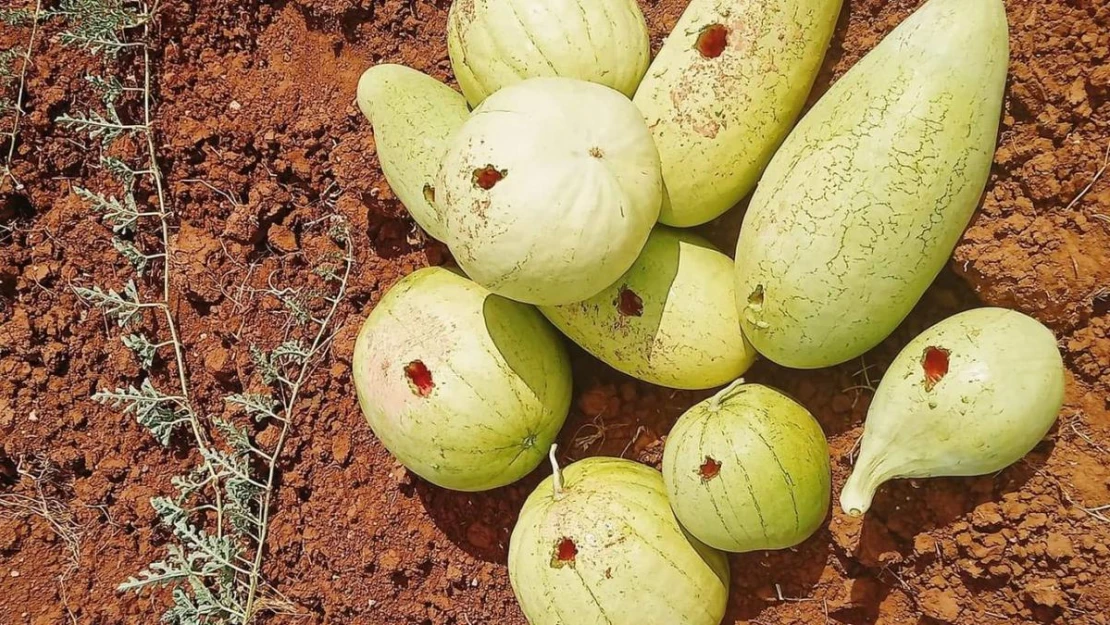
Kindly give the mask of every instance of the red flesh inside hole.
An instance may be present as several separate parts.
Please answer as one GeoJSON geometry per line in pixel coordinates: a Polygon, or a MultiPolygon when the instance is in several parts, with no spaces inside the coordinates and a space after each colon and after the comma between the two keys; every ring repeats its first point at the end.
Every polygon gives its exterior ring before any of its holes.
{"type": "Polygon", "coordinates": [[[717,461],[710,456],[706,456],[705,460],[699,469],[699,474],[704,482],[714,479],[719,475],[721,468],[721,462],[717,461]]]}
{"type": "Polygon", "coordinates": [[[622,316],[630,316],[639,317],[643,315],[643,301],[636,293],[627,287],[622,287],[619,293],[618,304],[618,310],[622,316]]]}
{"type": "Polygon", "coordinates": [[[729,29],[725,26],[721,24],[714,24],[704,28],[699,35],[696,44],[696,48],[701,55],[706,58],[717,58],[722,54],[727,46],[728,42],[729,29]]]}
{"type": "Polygon", "coordinates": [[[922,358],[922,365],[925,377],[925,386],[926,390],[932,390],[935,385],[949,372],[950,357],[950,352],[944,349],[930,346],[926,349],[922,358]]]}
{"type": "Polygon", "coordinates": [[[575,561],[578,550],[574,541],[569,538],[563,538],[556,544],[555,554],[555,558],[558,563],[569,564],[575,561]]]}
{"type": "Polygon", "coordinates": [[[409,381],[414,393],[422,397],[426,397],[430,395],[435,385],[430,371],[422,361],[417,360],[410,363],[404,367],[405,374],[409,381]]]}
{"type": "Polygon", "coordinates": [[[484,190],[490,190],[506,176],[507,172],[499,170],[492,165],[487,165],[486,167],[475,170],[473,176],[473,180],[475,185],[484,190]]]}

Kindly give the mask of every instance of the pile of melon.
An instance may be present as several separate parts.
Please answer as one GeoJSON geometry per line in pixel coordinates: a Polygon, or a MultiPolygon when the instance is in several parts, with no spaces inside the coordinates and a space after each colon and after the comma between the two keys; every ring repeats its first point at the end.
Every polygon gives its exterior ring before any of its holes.
{"type": "MultiPolygon", "coordinates": [[[[409,470],[439,487],[468,491],[494,489],[517,481],[551,458],[554,472],[525,502],[510,542],[509,576],[524,613],[535,625],[675,623],[717,625],[730,595],[726,552],[790,548],[809,538],[827,519],[832,490],[827,439],[808,409],[773,388],[740,380],[759,355],[780,366],[811,370],[856,359],[888,337],[913,308],[949,258],[988,183],[1007,72],[1009,35],[1002,0],[928,0],[801,116],[841,11],[841,0],[693,0],[653,60],[645,20],[635,0],[454,0],[449,17],[449,54],[461,92],[405,66],[381,65],[368,69],[358,86],[358,103],[373,127],[378,157],[389,185],[423,230],[448,246],[458,267],[422,268],[393,285],[370,312],[356,342],[352,371],[361,407],[379,441],[409,470]],[[629,377],[669,388],[721,390],[680,417],[666,440],[662,471],[627,460],[591,457],[559,470],[553,449],[571,405],[572,379],[565,338],[629,377]],[[707,224],[752,195],[732,258],[687,228],[707,224]]],[[[1050,428],[1063,402],[1064,368],[1051,331],[1014,310],[978,309],[945,320],[910,343],[888,369],[868,414],[860,457],[840,499],[848,514],[864,514],[880,484],[894,478],[993,473],[1025,456],[1050,428]]]]}

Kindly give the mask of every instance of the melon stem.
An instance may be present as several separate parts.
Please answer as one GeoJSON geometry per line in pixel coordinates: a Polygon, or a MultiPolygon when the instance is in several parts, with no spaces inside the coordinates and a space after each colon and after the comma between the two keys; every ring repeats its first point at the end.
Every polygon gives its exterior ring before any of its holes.
{"type": "Polygon", "coordinates": [[[553,483],[554,499],[558,500],[562,498],[563,494],[562,478],[560,469],[556,457],[557,444],[553,444],[549,451],[549,459],[553,472],[553,483]]]}
{"type": "Polygon", "coordinates": [[[709,409],[714,412],[719,411],[722,402],[735,390],[746,383],[743,378],[739,378],[727,386],[711,398],[709,404],[709,409]]]}
{"type": "Polygon", "coordinates": [[[876,466],[878,462],[873,458],[865,458],[861,456],[841,493],[840,504],[843,511],[851,517],[861,517],[868,511],[871,506],[873,498],[878,488],[885,480],[881,475],[877,476],[876,466]]]}

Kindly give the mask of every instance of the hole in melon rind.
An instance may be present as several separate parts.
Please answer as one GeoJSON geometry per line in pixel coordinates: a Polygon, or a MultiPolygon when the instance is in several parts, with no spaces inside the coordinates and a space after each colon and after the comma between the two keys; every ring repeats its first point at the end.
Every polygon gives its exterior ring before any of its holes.
{"type": "Polygon", "coordinates": [[[642,298],[632,290],[626,286],[622,286],[619,292],[616,304],[619,312],[621,316],[630,317],[641,317],[643,314],[643,302],[642,298]]]}
{"type": "Polygon", "coordinates": [[[426,201],[430,204],[434,205],[436,197],[435,188],[430,184],[425,184],[423,188],[423,196],[426,201]]]}
{"type": "Polygon", "coordinates": [[[507,170],[500,170],[491,164],[473,171],[473,184],[479,188],[487,191],[492,189],[502,180],[508,175],[507,170]]]}
{"type": "Polygon", "coordinates": [[[764,303],[765,293],[763,285],[758,285],[755,289],[748,297],[749,308],[757,310],[761,309],[764,303]]]}
{"type": "Polygon", "coordinates": [[[933,346],[929,346],[924,351],[921,362],[924,373],[926,391],[931,391],[947,374],[949,370],[950,360],[950,351],[945,349],[933,346]]]}
{"type": "Polygon", "coordinates": [[[574,568],[578,551],[575,542],[566,536],[556,541],[554,548],[551,563],[552,568],[558,568],[567,567],[574,568]]]}
{"type": "Polygon", "coordinates": [[[419,360],[415,360],[404,366],[404,372],[407,378],[413,393],[421,397],[428,397],[432,392],[435,386],[431,372],[423,362],[419,360]]]}
{"type": "Polygon", "coordinates": [[[704,58],[717,58],[723,53],[728,44],[729,29],[723,25],[718,23],[706,26],[700,32],[695,44],[695,47],[704,58]]]}
{"type": "Polygon", "coordinates": [[[722,463],[709,456],[705,456],[705,460],[699,467],[698,473],[703,482],[707,482],[718,477],[721,469],[722,463]]]}

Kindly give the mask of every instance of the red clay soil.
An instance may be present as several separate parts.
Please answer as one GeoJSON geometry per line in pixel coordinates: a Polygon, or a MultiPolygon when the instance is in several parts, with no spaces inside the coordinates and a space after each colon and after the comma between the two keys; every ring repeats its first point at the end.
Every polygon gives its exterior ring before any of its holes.
{"type": "MultiPolygon", "coordinates": [[[[381,176],[372,131],[352,103],[357,79],[370,64],[398,61],[452,82],[444,35],[448,2],[441,0],[168,0],[160,10],[155,47],[158,139],[176,223],[174,300],[200,405],[215,415],[225,411],[221,398],[256,379],[247,347],[281,341],[272,299],[258,294],[271,274],[294,286],[307,278],[306,257],[321,251],[307,224],[335,211],[352,223],[357,263],[331,352],[310,381],[283,458],[266,574],[301,615],[268,617],[268,622],[464,625],[524,624],[507,580],[506,545],[519,505],[546,469],[511,487],[473,496],[433,488],[400,468],[377,442],[359,413],[349,371],[354,336],[364,316],[392,283],[419,267],[448,262],[446,250],[420,236],[381,176]]],[[[811,409],[831,439],[835,489],[844,483],[871,394],[867,387],[913,335],[947,315],[982,303],[1012,307],[1036,316],[1058,333],[1068,367],[1067,401],[1058,425],[1027,459],[993,477],[902,482],[886,486],[864,522],[835,513],[819,533],[798,549],[733,557],[733,599],[726,622],[771,625],[842,623],[995,625],[1005,623],[1106,624],[1110,616],[1110,519],[1095,510],[1110,503],[1110,174],[1089,188],[1110,146],[1110,4],[1103,0],[1007,0],[1013,39],[1011,77],[996,164],[981,211],[960,244],[952,264],[895,336],[858,362],[817,372],[788,371],[762,363],[748,377],[783,388],[811,409]]],[[[186,447],[163,448],[128,416],[90,401],[93,392],[139,381],[139,364],[101,314],[77,300],[72,285],[122,286],[132,271],[111,246],[109,232],[72,190],[106,183],[92,148],[51,120],[96,100],[82,76],[97,67],[86,54],[60,45],[57,24],[46,24],[28,72],[25,118],[12,166],[24,189],[0,189],[0,494],[38,494],[18,467],[49,466],[42,493],[80,528],[75,559],[42,516],[0,510],[0,624],[153,624],[169,598],[166,590],[139,597],[115,591],[117,584],[162,555],[167,539],[149,502],[195,460],[186,447]]],[[[632,381],[575,352],[576,402],[562,438],[563,461],[608,453],[658,464],[662,439],[681,411],[706,394],[671,391],[632,381]]],[[[919,0],[848,0],[816,94],[822,92],[916,6],[919,0]]],[[[644,0],[656,48],[679,17],[686,0],[644,0]]],[[[742,208],[706,230],[729,248],[742,208]]],[[[25,45],[28,27],[0,29],[0,50],[25,45]]]]}

